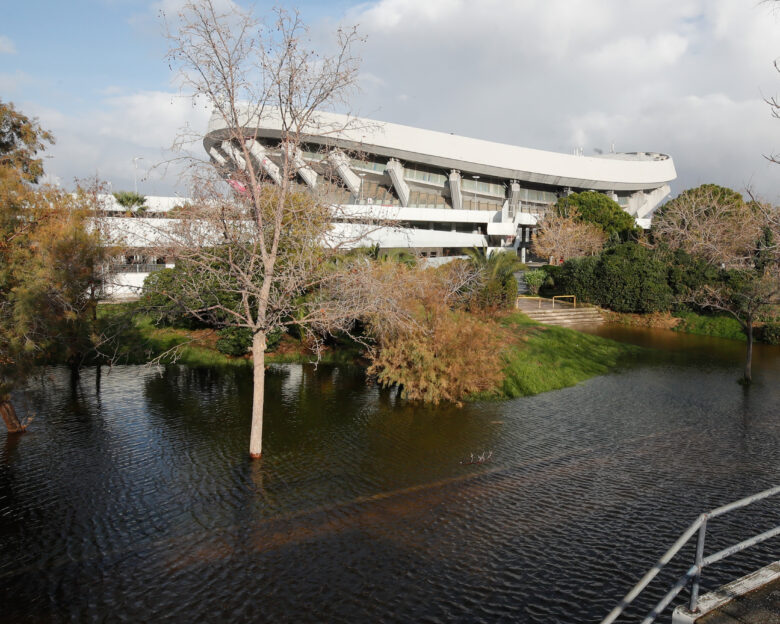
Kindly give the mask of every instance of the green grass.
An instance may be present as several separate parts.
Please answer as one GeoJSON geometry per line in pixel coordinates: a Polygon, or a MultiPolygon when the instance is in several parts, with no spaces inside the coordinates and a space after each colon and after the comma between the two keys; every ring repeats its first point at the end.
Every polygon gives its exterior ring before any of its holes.
{"type": "Polygon", "coordinates": [[[738,321],[732,317],[726,316],[706,316],[697,314],[690,312],[684,312],[677,315],[683,320],[673,329],[675,331],[692,334],[710,336],[735,340],[746,341],[746,337],[742,330],[738,321]]]}
{"type": "MultiPolygon", "coordinates": [[[[99,318],[107,323],[112,322],[117,323],[123,328],[118,336],[117,362],[124,364],[144,364],[179,345],[179,348],[162,358],[161,363],[179,363],[194,367],[251,366],[252,358],[227,356],[210,345],[205,345],[192,338],[198,333],[184,328],[157,327],[150,316],[138,311],[135,303],[123,303],[99,307],[99,318]]],[[[346,339],[339,339],[329,348],[323,352],[319,361],[323,363],[346,365],[354,365],[363,353],[363,346],[346,339]]],[[[289,338],[286,349],[266,352],[266,363],[310,363],[316,360],[316,355],[289,338]]]]}
{"type": "MultiPolygon", "coordinates": [[[[569,329],[542,325],[518,312],[501,318],[501,324],[515,339],[504,355],[504,381],[494,392],[477,394],[472,399],[496,399],[526,396],[571,386],[592,377],[617,370],[629,364],[644,350],[638,347],[617,342],[569,329]]],[[[226,356],[210,346],[204,346],[191,341],[193,334],[190,330],[155,326],[150,317],[137,313],[123,318],[129,319],[120,337],[119,361],[123,363],[142,364],[180,344],[175,361],[194,367],[250,366],[251,359],[226,356]]],[[[364,354],[362,346],[347,339],[340,339],[322,354],[320,362],[345,365],[356,365],[364,354]]],[[[302,348],[295,348],[294,339],[287,339],[287,347],[266,354],[266,363],[307,363],[313,361],[314,355],[302,348]]],[[[111,305],[111,309],[101,311],[101,317],[117,319],[123,310],[111,305]]],[[[172,355],[163,359],[163,363],[175,360],[172,355]]],[[[133,312],[131,307],[123,311],[133,312]]]]}
{"type": "Polygon", "coordinates": [[[119,339],[119,363],[143,364],[170,351],[170,353],[161,358],[161,363],[179,363],[194,367],[246,366],[250,363],[246,359],[229,357],[212,348],[202,345],[192,339],[191,333],[184,329],[156,327],[148,316],[137,315],[133,319],[133,323],[122,334],[119,339]]]}
{"type": "Polygon", "coordinates": [[[503,324],[508,330],[525,334],[524,339],[511,347],[505,355],[504,380],[500,390],[500,397],[512,398],[531,395],[571,386],[592,377],[617,370],[633,362],[644,349],[561,327],[540,325],[519,312],[505,318],[503,324]]]}

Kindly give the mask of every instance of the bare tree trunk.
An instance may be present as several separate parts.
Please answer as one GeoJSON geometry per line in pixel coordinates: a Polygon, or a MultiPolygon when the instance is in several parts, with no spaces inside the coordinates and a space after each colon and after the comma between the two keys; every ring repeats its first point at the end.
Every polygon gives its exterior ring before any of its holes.
{"type": "Polygon", "coordinates": [[[25,428],[20,421],[11,402],[6,399],[0,399],[0,414],[6,426],[8,433],[21,433],[25,431],[25,428]]]}
{"type": "Polygon", "coordinates": [[[746,385],[752,384],[752,361],[753,339],[753,326],[752,319],[748,319],[745,328],[747,339],[746,357],[743,381],[746,385]]]}
{"type": "Polygon", "coordinates": [[[252,356],[253,360],[253,393],[252,416],[250,439],[250,457],[260,459],[262,451],[262,439],[264,396],[264,377],[265,371],[264,364],[266,345],[266,333],[258,330],[253,336],[252,356]]]}

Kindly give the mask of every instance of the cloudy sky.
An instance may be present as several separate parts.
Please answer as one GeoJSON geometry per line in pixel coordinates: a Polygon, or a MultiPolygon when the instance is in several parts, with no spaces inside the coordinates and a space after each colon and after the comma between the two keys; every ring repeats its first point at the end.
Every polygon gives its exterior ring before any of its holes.
{"type": "MultiPolygon", "coordinates": [[[[763,156],[780,151],[780,120],[773,119],[763,99],[780,93],[780,75],[772,64],[780,55],[780,7],[755,0],[378,0],[366,2],[306,0],[282,5],[299,8],[316,41],[325,39],[341,23],[357,24],[363,36],[360,90],[352,99],[351,112],[378,119],[535,148],[569,152],[578,147],[587,155],[599,150],[667,152],[673,156],[678,174],[674,193],[707,181],[753,191],[780,203],[780,165],[769,164],[763,156]]],[[[147,2],[140,0],[30,0],[5,10],[0,27],[0,99],[11,102],[55,133],[58,143],[48,151],[47,171],[67,187],[76,179],[96,175],[110,182],[115,190],[134,188],[133,158],[138,156],[138,190],[146,194],[187,193],[173,171],[150,167],[165,160],[178,130],[186,124],[205,130],[208,112],[194,107],[174,86],[174,77],[166,62],[160,10],[172,14],[183,0],[147,2]]],[[[257,15],[267,14],[272,3],[261,0],[254,5],[257,15]]]]}

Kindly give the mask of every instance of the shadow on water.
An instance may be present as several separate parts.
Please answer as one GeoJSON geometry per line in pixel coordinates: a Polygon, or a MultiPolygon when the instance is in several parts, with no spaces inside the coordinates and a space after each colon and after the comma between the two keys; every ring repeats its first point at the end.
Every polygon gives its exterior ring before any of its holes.
{"type": "MultiPolygon", "coordinates": [[[[65,370],[49,371],[47,383],[32,383],[25,394],[40,414],[30,433],[4,441],[0,466],[0,621],[200,619],[206,621],[444,621],[597,622],[701,511],[780,482],[780,350],[756,349],[756,384],[748,390],[736,384],[743,344],[642,331],[611,336],[656,348],[644,362],[620,374],[598,377],[572,388],[508,402],[426,407],[401,400],[396,393],[369,385],[360,369],[301,365],[272,365],[267,374],[264,455],[260,462],[249,461],[246,452],[251,411],[251,373],[247,370],[121,367],[83,375],[73,386],[65,370]],[[480,465],[463,461],[490,450],[490,461],[480,465]]],[[[709,531],[708,550],[715,550],[776,523],[777,503],[765,503],[751,513],[724,518],[709,531]]],[[[705,578],[707,588],[769,561],[771,544],[716,566],[705,578]]],[[[690,550],[684,560],[661,580],[690,565],[690,550]]],[[[661,594],[663,581],[649,596],[661,594]]]]}

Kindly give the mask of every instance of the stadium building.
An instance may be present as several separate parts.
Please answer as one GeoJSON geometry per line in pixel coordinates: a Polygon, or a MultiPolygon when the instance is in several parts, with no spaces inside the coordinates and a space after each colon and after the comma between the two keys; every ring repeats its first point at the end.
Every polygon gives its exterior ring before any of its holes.
{"type": "MultiPolygon", "coordinates": [[[[522,261],[532,261],[531,246],[537,222],[557,199],[571,193],[590,190],[606,193],[643,227],[649,228],[653,213],[670,192],[669,183],[677,177],[671,156],[654,152],[611,153],[589,156],[549,152],[388,123],[323,113],[316,127],[293,153],[282,148],[281,119],[267,114],[259,121],[248,120],[244,127],[249,154],[270,183],[280,183],[284,156],[294,164],[296,183],[317,191],[318,196],[340,209],[333,229],[347,229],[370,218],[394,225],[369,229],[360,244],[377,245],[383,250],[407,249],[436,263],[461,254],[464,248],[479,247],[516,252],[522,261]]],[[[151,256],[144,250],[151,232],[166,228],[185,199],[149,197],[142,217],[135,213],[132,222],[116,223],[112,229],[121,233],[127,251],[112,264],[113,283],[111,297],[136,297],[147,275],[172,264],[170,258],[151,256]]],[[[206,152],[229,180],[233,171],[245,167],[243,154],[217,114],[212,116],[203,142],[206,152]]],[[[105,215],[118,218],[127,211],[108,196],[105,203],[105,215]]]]}
{"type": "MultiPolygon", "coordinates": [[[[516,251],[523,261],[530,260],[530,245],[537,221],[557,199],[570,193],[588,190],[599,191],[611,197],[643,227],[648,228],[654,211],[670,192],[669,183],[677,178],[672,157],[654,152],[610,153],[591,156],[543,151],[377,121],[334,114],[320,114],[316,131],[311,131],[291,156],[299,183],[318,190],[329,202],[343,207],[339,215],[354,213],[356,220],[369,216],[391,220],[399,226],[369,233],[366,244],[378,244],[383,249],[408,248],[426,257],[459,256],[467,246],[516,251]]],[[[281,118],[266,114],[259,120],[248,119],[244,129],[255,164],[270,180],[279,184],[283,157],[281,118]]],[[[220,115],[212,115],[203,144],[214,163],[228,170],[245,166],[240,147],[229,140],[229,134],[220,115]]]]}

